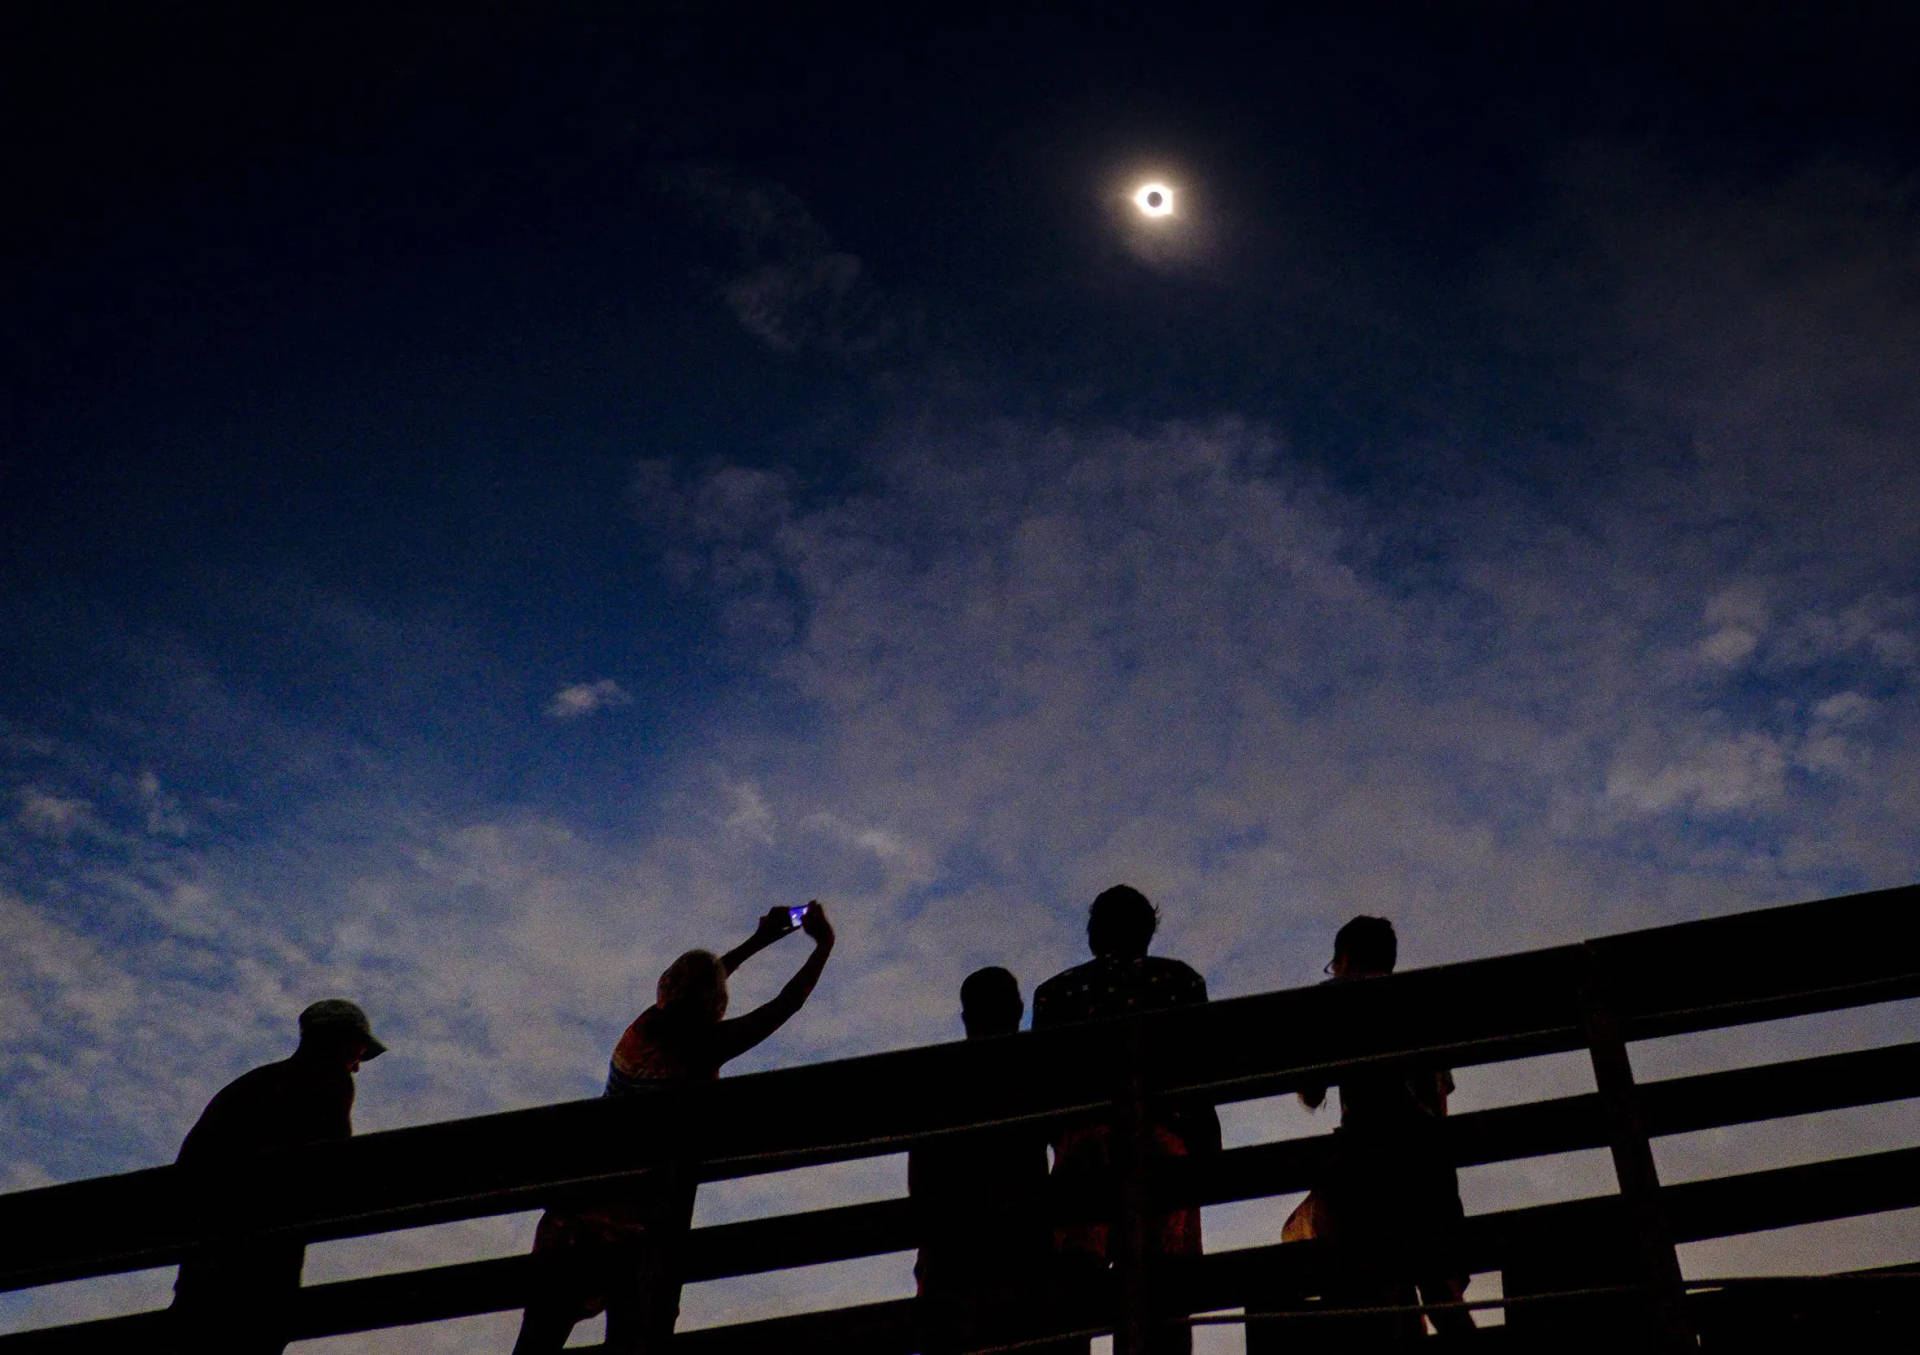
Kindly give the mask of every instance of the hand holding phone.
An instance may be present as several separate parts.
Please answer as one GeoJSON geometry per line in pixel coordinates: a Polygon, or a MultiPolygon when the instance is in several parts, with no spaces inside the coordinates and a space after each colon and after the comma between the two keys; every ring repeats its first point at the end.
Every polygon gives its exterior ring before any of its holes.
{"type": "Polygon", "coordinates": [[[771,907],[760,919],[755,930],[755,938],[758,946],[768,945],[790,933],[796,925],[792,916],[794,910],[781,906],[771,907]]]}
{"type": "Polygon", "coordinates": [[[834,933],[824,908],[817,899],[810,902],[802,912],[802,928],[818,946],[831,947],[834,940],[834,933]]]}

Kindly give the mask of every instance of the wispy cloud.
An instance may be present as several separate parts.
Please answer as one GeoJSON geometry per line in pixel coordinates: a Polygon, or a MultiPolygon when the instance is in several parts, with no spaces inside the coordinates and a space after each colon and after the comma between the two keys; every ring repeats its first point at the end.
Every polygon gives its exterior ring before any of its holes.
{"type": "Polygon", "coordinates": [[[719,166],[707,166],[670,175],[664,183],[669,197],[684,204],[692,215],[731,236],[740,270],[719,284],[718,296],[744,329],[771,348],[783,352],[810,351],[843,358],[873,354],[899,339],[904,331],[895,307],[887,304],[872,283],[860,258],[835,246],[827,229],[800,198],[778,183],[746,177],[719,166]]]}
{"type": "Polygon", "coordinates": [[[600,713],[610,709],[631,705],[634,699],[614,679],[604,678],[592,682],[568,685],[557,691],[546,706],[546,713],[551,719],[570,720],[600,713]]]}
{"type": "Polygon", "coordinates": [[[30,785],[19,788],[16,794],[16,821],[30,832],[47,837],[62,839],[96,825],[92,806],[87,800],[59,795],[30,785]]]}

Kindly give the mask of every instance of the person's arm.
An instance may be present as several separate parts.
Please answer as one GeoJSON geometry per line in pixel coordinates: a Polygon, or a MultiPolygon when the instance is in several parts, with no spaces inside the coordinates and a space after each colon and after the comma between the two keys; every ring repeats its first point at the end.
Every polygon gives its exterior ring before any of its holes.
{"type": "Polygon", "coordinates": [[[722,1063],[754,1047],[773,1033],[801,1008],[815,987],[834,944],[834,932],[819,901],[812,901],[803,919],[802,929],[815,943],[813,952],[775,998],[745,1015],[721,1022],[716,1033],[717,1062],[722,1063]]]}
{"type": "Polygon", "coordinates": [[[352,1073],[343,1069],[344,1085],[340,1099],[337,1117],[332,1117],[322,1137],[329,1139],[340,1139],[349,1138],[353,1135],[352,1114],[356,1099],[357,1085],[352,1073]]]}
{"type": "Polygon", "coordinates": [[[792,931],[787,907],[777,906],[770,909],[759,921],[754,931],[748,938],[721,957],[721,962],[726,974],[730,976],[746,960],[792,931]]]}
{"type": "MultiPolygon", "coordinates": [[[[1296,1091],[1300,1103],[1310,1111],[1317,1111],[1325,1102],[1329,1088],[1326,1082],[1306,1084],[1296,1091]]],[[[1322,985],[1341,981],[1337,978],[1330,978],[1322,981],[1322,985]]]]}
{"type": "Polygon", "coordinates": [[[1055,990],[1050,979],[1041,983],[1034,991],[1030,1022],[1030,1029],[1038,1030],[1054,1025],[1053,996],[1055,990]]]}
{"type": "Polygon", "coordinates": [[[213,1098],[188,1132],[176,1157],[177,1164],[198,1165],[213,1161],[228,1147],[230,1116],[230,1099],[224,1090],[213,1098]]]}

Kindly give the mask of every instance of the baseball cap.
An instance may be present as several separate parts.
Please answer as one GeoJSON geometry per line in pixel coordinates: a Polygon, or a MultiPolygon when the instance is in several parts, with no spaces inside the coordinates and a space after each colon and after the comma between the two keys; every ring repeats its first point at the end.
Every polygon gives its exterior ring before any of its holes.
{"type": "Polygon", "coordinates": [[[303,1036],[310,1031],[327,1030],[348,1030],[359,1036],[366,1042],[367,1048],[364,1058],[369,1059],[387,1051],[387,1046],[372,1034],[368,1017],[362,1008],[352,1001],[342,998],[330,998],[315,1002],[302,1011],[299,1018],[299,1026],[303,1036]]]}

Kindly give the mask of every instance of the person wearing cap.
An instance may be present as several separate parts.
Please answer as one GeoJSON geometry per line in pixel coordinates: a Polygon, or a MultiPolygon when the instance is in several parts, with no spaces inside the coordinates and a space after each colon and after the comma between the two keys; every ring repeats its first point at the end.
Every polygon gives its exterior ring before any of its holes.
{"type": "MultiPolygon", "coordinates": [[[[229,1184],[218,1175],[236,1163],[263,1151],[350,1137],[355,1075],[362,1063],[386,1051],[359,1005],[342,998],[329,998],[309,1005],[299,1016],[300,1042],[291,1057],[246,1072],[215,1095],[185,1138],[176,1163],[204,1178],[189,1188],[193,1195],[216,1205],[229,1184]]],[[[284,1312],[299,1284],[304,1254],[303,1244],[245,1242],[207,1247],[181,1263],[173,1308],[190,1338],[181,1348],[219,1352],[223,1355],[277,1355],[285,1348],[284,1312]]]]}

